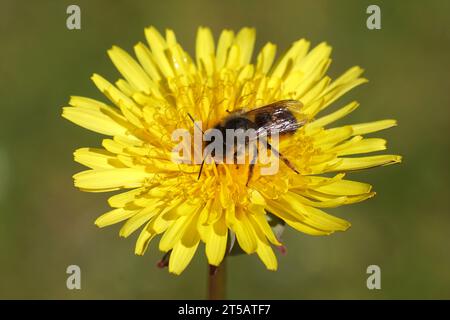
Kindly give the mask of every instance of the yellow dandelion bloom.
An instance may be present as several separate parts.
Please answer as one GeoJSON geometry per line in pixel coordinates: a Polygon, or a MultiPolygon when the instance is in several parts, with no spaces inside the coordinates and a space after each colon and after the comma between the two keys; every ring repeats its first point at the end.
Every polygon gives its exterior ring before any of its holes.
{"type": "Polygon", "coordinates": [[[277,270],[277,260],[272,247],[281,245],[270,224],[276,219],[301,232],[311,235],[326,235],[349,228],[349,222],[325,213],[322,209],[359,202],[374,196],[369,184],[344,179],[345,172],[401,162],[398,155],[353,156],[387,149],[386,141],[378,138],[365,138],[363,135],[396,126],[395,120],[385,120],[334,127],[329,126],[356,109],[359,103],[352,102],[324,115],[324,110],[351,89],[368,81],[360,76],[364,71],[359,67],[352,67],[334,81],[326,74],[330,63],[331,46],[323,42],[310,50],[310,43],[304,39],[294,42],[288,51],[275,63],[276,46],[269,41],[252,61],[255,39],[255,29],[243,28],[237,33],[224,29],[216,43],[209,28],[198,28],[194,60],[179,44],[172,30],[167,30],[164,38],[153,26],[145,29],[147,44],[139,43],[133,47],[136,58],[114,45],[107,53],[122,76],[113,84],[96,73],[92,77],[94,84],[111,102],[106,103],[84,97],[73,96],[61,116],[80,126],[110,137],[102,140],[102,148],[82,148],[75,151],[75,160],[90,169],[74,175],[75,186],[85,192],[105,192],[131,189],[108,198],[109,205],[114,209],[98,217],[95,223],[100,228],[124,221],[119,236],[126,237],[141,228],[135,249],[136,254],[143,255],[152,239],[160,234],[159,250],[170,253],[169,271],[179,275],[193,258],[200,242],[204,243],[208,263],[216,267],[224,260],[231,237],[247,255],[256,253],[268,269],[277,270]],[[173,141],[171,135],[176,129],[193,127],[189,114],[211,127],[233,110],[261,106],[285,99],[299,100],[308,122],[294,134],[280,141],[279,150],[299,170],[299,175],[281,162],[278,174],[262,176],[256,173],[247,185],[248,165],[206,164],[198,180],[200,164],[181,164],[172,162],[173,141]]]}

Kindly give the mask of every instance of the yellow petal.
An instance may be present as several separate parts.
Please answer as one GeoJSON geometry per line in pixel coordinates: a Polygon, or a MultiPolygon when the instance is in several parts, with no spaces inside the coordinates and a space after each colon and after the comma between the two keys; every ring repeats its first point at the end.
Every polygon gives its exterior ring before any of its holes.
{"type": "Polygon", "coordinates": [[[303,214],[307,215],[313,225],[325,230],[336,231],[344,231],[348,229],[351,225],[348,221],[335,217],[331,215],[327,214],[321,210],[311,206],[303,205],[301,210],[303,210],[303,214]]]}
{"type": "Polygon", "coordinates": [[[402,160],[401,156],[393,155],[381,155],[377,156],[373,156],[353,158],[340,158],[340,162],[329,171],[341,171],[356,170],[388,165],[398,163],[402,160]]]}
{"type": "Polygon", "coordinates": [[[176,244],[171,252],[170,256],[169,265],[169,272],[178,275],[182,273],[192,259],[197,249],[199,242],[199,238],[194,244],[189,246],[185,245],[181,240],[176,244]]]}
{"type": "Polygon", "coordinates": [[[283,83],[283,90],[285,94],[289,96],[293,95],[298,99],[300,99],[301,95],[302,87],[307,87],[309,90],[309,84],[313,81],[313,80],[309,78],[305,79],[305,74],[298,70],[292,72],[288,75],[283,83]],[[312,81],[308,83],[308,80],[312,81]]]}
{"type": "Polygon", "coordinates": [[[358,66],[354,66],[346,71],[346,72],[339,77],[328,87],[327,92],[331,91],[337,87],[345,84],[355,80],[356,79],[357,79],[363,74],[364,70],[358,66]]]}
{"type": "Polygon", "coordinates": [[[165,40],[157,30],[153,27],[145,28],[145,35],[148,42],[152,51],[153,56],[156,64],[159,68],[166,78],[174,77],[174,73],[171,64],[168,59],[166,51],[167,49],[167,44],[165,40]]]}
{"type": "Polygon", "coordinates": [[[142,112],[140,108],[136,105],[134,101],[121,91],[112,84],[98,74],[94,74],[91,78],[94,83],[101,92],[106,96],[118,107],[119,107],[122,113],[128,121],[130,126],[132,125],[138,128],[144,128],[140,118],[142,118],[142,112]]]}
{"type": "MultiPolygon", "coordinates": [[[[169,48],[172,61],[172,67],[177,75],[177,76],[181,75],[185,77],[178,77],[178,79],[181,83],[185,85],[189,85],[189,82],[186,80],[193,68],[195,69],[195,66],[191,63],[190,58],[188,58],[186,53],[179,44],[175,44],[169,48]]],[[[213,68],[212,61],[209,65],[213,68]]],[[[213,53],[210,58],[213,59],[213,53]]]]}
{"type": "Polygon", "coordinates": [[[261,260],[265,265],[267,269],[272,271],[276,271],[278,266],[277,259],[273,251],[273,250],[266,240],[262,240],[258,239],[257,249],[256,252],[261,260]]]}
{"type": "Polygon", "coordinates": [[[360,104],[355,101],[354,101],[334,112],[320,118],[316,120],[309,124],[308,125],[309,129],[321,127],[325,126],[340,119],[341,118],[347,115],[356,109],[359,105],[360,104]]]}
{"type": "Polygon", "coordinates": [[[265,234],[259,229],[258,224],[254,221],[252,221],[256,236],[257,246],[256,252],[261,260],[265,265],[267,269],[273,271],[277,270],[277,260],[275,255],[271,247],[266,238],[265,234]]]}
{"type": "Polygon", "coordinates": [[[315,228],[304,223],[297,217],[289,213],[284,207],[280,205],[274,200],[268,202],[267,208],[269,211],[283,220],[290,226],[299,231],[307,234],[316,236],[321,235],[327,235],[333,232],[329,231],[326,231],[315,228]]]}
{"type": "Polygon", "coordinates": [[[185,269],[192,259],[197,249],[200,239],[197,229],[197,224],[198,214],[195,214],[184,230],[181,239],[174,245],[170,255],[169,266],[169,272],[173,273],[178,275],[185,269]]]}
{"type": "Polygon", "coordinates": [[[266,202],[264,198],[261,194],[261,193],[256,190],[256,189],[251,189],[249,194],[250,200],[253,204],[258,205],[264,206],[266,203],[266,202]]]}
{"type": "Polygon", "coordinates": [[[372,122],[366,123],[364,123],[352,125],[351,126],[353,130],[353,135],[361,135],[378,131],[386,129],[397,125],[397,124],[396,120],[383,120],[379,121],[372,122]]]}
{"type": "Polygon", "coordinates": [[[240,30],[236,36],[235,41],[239,48],[240,57],[240,61],[239,66],[244,66],[250,63],[253,51],[256,36],[256,32],[254,28],[249,28],[245,27],[240,30]]]}
{"type": "Polygon", "coordinates": [[[107,226],[126,220],[130,218],[136,214],[139,210],[128,209],[124,208],[119,208],[110,211],[102,215],[96,219],[95,224],[96,225],[101,228],[107,226]]]}
{"type": "Polygon", "coordinates": [[[108,54],[116,67],[119,71],[125,78],[131,86],[140,91],[149,94],[152,82],[148,75],[144,71],[138,63],[125,51],[119,47],[113,46],[112,49],[108,50],[108,54]]]}
{"type": "Polygon", "coordinates": [[[238,45],[234,44],[233,44],[229,50],[227,57],[225,68],[235,70],[240,68],[240,49],[238,45]]]}
{"type": "Polygon", "coordinates": [[[240,246],[246,253],[250,254],[256,251],[257,245],[255,232],[251,223],[246,216],[245,212],[244,214],[241,214],[241,217],[235,220],[231,226],[231,229],[235,232],[237,240],[240,246]]]}
{"type": "Polygon", "coordinates": [[[158,214],[161,210],[159,207],[160,202],[154,199],[153,203],[149,204],[148,207],[142,209],[138,212],[123,225],[119,231],[119,235],[126,238],[139,228],[145,223],[158,214]]]}
{"type": "Polygon", "coordinates": [[[305,56],[308,51],[310,43],[304,39],[300,39],[292,44],[291,48],[289,49],[276,66],[273,71],[272,74],[273,77],[282,78],[284,76],[289,74],[290,70],[300,62],[305,56]]]}
{"type": "Polygon", "coordinates": [[[207,258],[210,265],[219,266],[223,259],[224,258],[227,244],[228,230],[225,221],[224,217],[223,217],[210,226],[209,235],[207,240],[205,249],[207,258]]]}
{"type": "Polygon", "coordinates": [[[254,213],[249,215],[249,219],[252,223],[256,229],[260,230],[265,237],[267,237],[268,240],[275,245],[280,246],[281,244],[275,236],[267,220],[265,212],[263,208],[262,210],[256,212],[253,210],[250,212],[254,213]]]}
{"type": "Polygon", "coordinates": [[[299,70],[306,74],[310,74],[313,70],[318,69],[318,66],[327,62],[332,50],[331,46],[324,42],[322,42],[311,50],[306,56],[298,61],[295,66],[294,70],[299,70]]]}
{"type": "MultiPolygon", "coordinates": [[[[323,93],[331,81],[331,78],[327,76],[320,76],[321,79],[313,86],[307,89],[307,91],[305,87],[305,91],[304,95],[297,94],[295,99],[301,100],[304,105],[304,112],[313,115],[318,112],[319,107],[315,103],[316,101],[320,101],[320,105],[323,105],[323,93]]],[[[320,68],[325,68],[329,65],[330,61],[324,61],[320,68]]],[[[300,88],[296,90],[300,93],[300,88]]]]}
{"type": "Polygon", "coordinates": [[[207,75],[212,75],[214,68],[215,61],[214,60],[214,40],[210,29],[201,27],[197,31],[196,50],[197,65],[200,69],[204,69],[207,75]]]}
{"type": "Polygon", "coordinates": [[[216,57],[216,66],[217,70],[218,70],[222,69],[225,65],[227,61],[229,50],[233,43],[234,39],[234,35],[233,31],[229,30],[223,30],[220,36],[217,48],[216,57]]]}
{"type": "MultiPolygon", "coordinates": [[[[368,82],[368,80],[364,78],[358,78],[347,83],[337,86],[323,96],[325,101],[326,102],[322,105],[321,110],[323,110],[324,109],[330,105],[339,98],[352,89],[360,85],[368,82]]],[[[330,86],[332,85],[331,83],[330,86]]]]}
{"type": "Polygon", "coordinates": [[[352,136],[353,132],[351,126],[343,126],[345,127],[333,128],[325,130],[315,135],[314,136],[314,145],[320,148],[327,148],[347,139],[352,136]]]}
{"type": "Polygon", "coordinates": [[[269,42],[263,48],[260,52],[257,58],[256,70],[261,73],[266,74],[268,73],[272,65],[276,55],[276,45],[273,44],[269,42]]]}
{"type": "Polygon", "coordinates": [[[114,154],[128,154],[127,149],[125,145],[116,141],[117,140],[107,139],[103,139],[102,144],[103,147],[108,151],[114,154]]]}
{"type": "Polygon", "coordinates": [[[199,205],[192,205],[185,202],[181,205],[176,207],[174,210],[177,215],[179,215],[170,225],[164,233],[159,243],[159,249],[164,252],[171,250],[177,241],[180,240],[183,235],[187,229],[192,224],[193,220],[197,221],[199,211],[202,207],[199,205]]]}
{"type": "Polygon", "coordinates": [[[116,84],[117,88],[130,98],[133,94],[137,93],[136,89],[131,86],[128,82],[123,79],[118,79],[120,80],[117,80],[115,84],[116,84]]]}
{"type": "Polygon", "coordinates": [[[164,233],[159,243],[159,249],[164,252],[171,250],[176,243],[182,236],[185,229],[186,229],[192,218],[193,217],[189,215],[185,215],[180,217],[174,221],[172,223],[167,229],[164,233]]]}
{"type": "Polygon", "coordinates": [[[126,135],[128,130],[123,118],[119,113],[105,105],[93,104],[88,107],[64,107],[63,110],[62,117],[63,117],[76,124],[89,130],[103,134],[112,136],[117,135],[126,135]]]}
{"type": "Polygon", "coordinates": [[[198,210],[202,208],[202,202],[198,199],[193,199],[189,201],[185,201],[180,205],[174,208],[174,213],[179,216],[190,215],[194,215],[198,210]]]}
{"type": "Polygon", "coordinates": [[[153,177],[154,176],[141,169],[131,168],[121,168],[117,169],[109,169],[87,170],[74,175],[75,187],[91,190],[99,189],[116,190],[120,188],[133,188],[140,187],[144,184],[145,180],[153,177]]]}
{"type": "Polygon", "coordinates": [[[109,152],[103,149],[89,148],[79,148],[74,153],[74,160],[79,163],[84,165],[92,169],[105,169],[122,168],[127,167],[123,163],[118,160],[115,154],[109,152]]]}
{"type": "Polygon", "coordinates": [[[174,220],[178,218],[178,216],[175,211],[178,206],[183,203],[184,199],[180,197],[176,197],[170,200],[166,199],[163,207],[161,213],[157,215],[154,219],[155,220],[153,226],[154,230],[158,233],[162,233],[172,224],[174,220]]]}
{"type": "Polygon", "coordinates": [[[321,186],[315,187],[313,188],[317,191],[328,194],[341,196],[342,195],[358,195],[370,192],[371,190],[371,185],[369,184],[348,180],[337,180],[332,183],[321,186]]]}
{"type": "Polygon", "coordinates": [[[220,190],[220,195],[219,193],[220,198],[220,202],[223,208],[228,208],[231,204],[232,206],[231,195],[228,189],[227,182],[225,181],[221,181],[220,190]]]}
{"type": "Polygon", "coordinates": [[[138,188],[127,191],[113,196],[108,199],[108,203],[111,207],[115,207],[118,208],[123,207],[127,204],[133,202],[139,194],[144,193],[146,189],[147,188],[143,187],[142,188],[138,188]]]}
{"type": "Polygon", "coordinates": [[[147,73],[151,78],[153,81],[158,82],[162,79],[161,75],[159,71],[154,62],[151,51],[150,50],[146,45],[141,42],[140,42],[134,46],[135,53],[138,60],[142,67],[147,73]]]}
{"type": "Polygon", "coordinates": [[[333,232],[336,231],[345,231],[351,224],[344,220],[325,213],[321,210],[304,204],[299,196],[292,192],[288,192],[283,198],[279,200],[287,212],[294,216],[297,216],[299,220],[308,225],[321,230],[333,232]]]}
{"type": "MultiPolygon", "coordinates": [[[[239,83],[244,83],[244,87],[248,82],[254,75],[254,66],[252,65],[246,65],[241,71],[239,74],[238,79],[237,79],[239,83]]],[[[248,93],[245,90],[245,88],[243,88],[242,96],[244,96],[248,93]]]]}
{"type": "Polygon", "coordinates": [[[292,177],[292,182],[290,186],[292,188],[296,188],[305,189],[306,187],[310,188],[311,187],[316,187],[324,185],[330,184],[337,180],[341,180],[345,175],[344,173],[340,173],[331,178],[319,176],[308,176],[296,175],[292,177]]]}
{"type": "Polygon", "coordinates": [[[166,41],[168,45],[169,46],[173,46],[178,44],[176,38],[175,32],[171,29],[166,29],[166,41]]]}
{"type": "Polygon", "coordinates": [[[138,255],[143,255],[147,249],[150,242],[156,235],[156,233],[151,227],[152,221],[151,221],[147,223],[147,224],[143,229],[140,234],[136,242],[135,249],[135,254],[138,255]]]}
{"type": "MultiPolygon", "coordinates": [[[[302,195],[294,191],[292,191],[292,192],[296,193],[298,198],[301,199],[301,202],[306,205],[319,208],[332,208],[340,206],[347,203],[347,198],[346,196],[334,197],[325,199],[327,200],[314,201],[302,196],[302,195]]],[[[309,192],[304,192],[304,194],[308,196],[312,194],[309,192]]]]}
{"type": "Polygon", "coordinates": [[[371,138],[367,139],[363,139],[359,141],[353,143],[347,144],[344,146],[339,145],[334,148],[329,151],[331,152],[336,152],[338,156],[357,154],[367,153],[379,151],[386,149],[386,140],[377,138],[371,138]]]}

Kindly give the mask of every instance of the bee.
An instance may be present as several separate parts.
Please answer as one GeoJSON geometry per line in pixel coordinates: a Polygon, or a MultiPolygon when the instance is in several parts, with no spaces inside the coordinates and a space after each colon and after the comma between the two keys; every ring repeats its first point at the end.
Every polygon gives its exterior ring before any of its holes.
{"type": "MultiPolygon", "coordinates": [[[[242,150],[242,146],[248,149],[248,145],[258,139],[264,139],[268,150],[283,161],[288,167],[298,174],[299,172],[290,161],[271,145],[267,140],[274,131],[281,137],[293,134],[307,122],[307,118],[301,111],[303,105],[300,101],[294,100],[282,100],[250,110],[240,109],[231,112],[217,124],[212,128],[221,132],[223,138],[226,136],[226,131],[230,129],[235,131],[240,129],[244,131],[252,129],[253,134],[248,137],[245,141],[245,146],[236,145],[236,141],[223,141],[223,150],[225,154],[232,151],[234,152],[234,160],[237,159],[238,150],[242,150]]],[[[258,153],[258,148],[253,144],[255,147],[252,160],[249,166],[249,174],[247,180],[247,185],[252,177],[256,158],[258,153]]],[[[200,179],[205,159],[203,159],[198,176],[200,179]]],[[[188,115],[195,124],[192,116],[188,114],[188,115]]],[[[211,143],[207,141],[206,147],[211,143]]]]}

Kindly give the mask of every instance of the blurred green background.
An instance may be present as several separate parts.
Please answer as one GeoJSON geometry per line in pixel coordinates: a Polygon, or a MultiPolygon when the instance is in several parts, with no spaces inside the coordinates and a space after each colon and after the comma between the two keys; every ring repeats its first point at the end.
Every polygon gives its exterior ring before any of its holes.
{"type": "Polygon", "coordinates": [[[357,299],[450,298],[450,263],[449,145],[448,141],[450,110],[449,80],[450,62],[450,2],[446,1],[288,1],[281,0],[177,1],[33,1],[1,1],[0,20],[1,49],[0,54],[1,96],[0,148],[0,298],[32,298],[55,299],[96,298],[129,299],[204,298],[206,285],[206,261],[202,247],[185,273],[177,277],[154,267],[160,256],[154,241],[144,258],[133,255],[135,236],[128,239],[118,238],[119,225],[100,230],[93,225],[94,218],[109,209],[105,201],[108,195],[82,193],[73,187],[71,175],[83,168],[72,160],[72,150],[84,146],[99,146],[101,136],[78,127],[61,118],[61,108],[72,94],[104,99],[88,78],[94,71],[116,81],[118,74],[107,57],[106,50],[116,44],[130,51],[135,43],[144,40],[143,28],[154,24],[160,31],[167,27],[175,30],[179,41],[193,54],[196,30],[199,25],[211,26],[217,38],[221,29],[254,26],[257,30],[257,50],[267,41],[274,41],[282,53],[296,38],[305,37],[316,44],[324,40],[333,45],[333,63],[329,72],[335,77],[352,65],[362,65],[370,82],[346,95],[337,105],[356,99],[361,102],[361,107],[344,121],[350,123],[388,118],[398,119],[399,126],[376,135],[389,139],[389,152],[404,155],[404,162],[400,165],[351,174],[349,178],[372,183],[378,193],[375,198],[363,203],[327,211],[352,221],[351,230],[326,237],[310,237],[289,229],[284,235],[289,254],[279,257],[279,272],[268,272],[255,255],[229,258],[228,298],[265,299],[353,298],[357,299]],[[375,2],[382,10],[382,29],[373,31],[366,29],[366,7],[375,2]],[[66,287],[66,267],[72,264],[80,265],[82,272],[82,290],[69,291],[66,287]],[[82,12],[82,30],[66,30],[66,9],[69,4],[79,4],[82,12]],[[382,290],[366,289],[366,267],[372,264],[380,265],[382,272],[382,290]]]}

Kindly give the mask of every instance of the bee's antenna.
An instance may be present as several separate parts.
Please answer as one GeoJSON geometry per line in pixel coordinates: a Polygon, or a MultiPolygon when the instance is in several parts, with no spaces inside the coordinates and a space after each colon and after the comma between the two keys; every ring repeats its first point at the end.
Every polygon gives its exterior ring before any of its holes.
{"type": "Polygon", "coordinates": [[[204,158],[203,161],[202,161],[200,169],[197,180],[199,180],[201,175],[205,160],[204,158]]]}
{"type": "Polygon", "coordinates": [[[188,112],[187,114],[189,118],[190,118],[193,123],[195,123],[195,121],[191,114],[188,112]]]}
{"type": "Polygon", "coordinates": [[[277,156],[291,169],[295,172],[295,173],[300,174],[300,173],[290,161],[282,154],[275,148],[266,140],[267,145],[267,149],[271,150],[277,156]]]}
{"type": "Polygon", "coordinates": [[[205,134],[203,130],[197,125],[194,119],[190,113],[187,113],[188,116],[196,127],[204,134],[205,134]]]}

